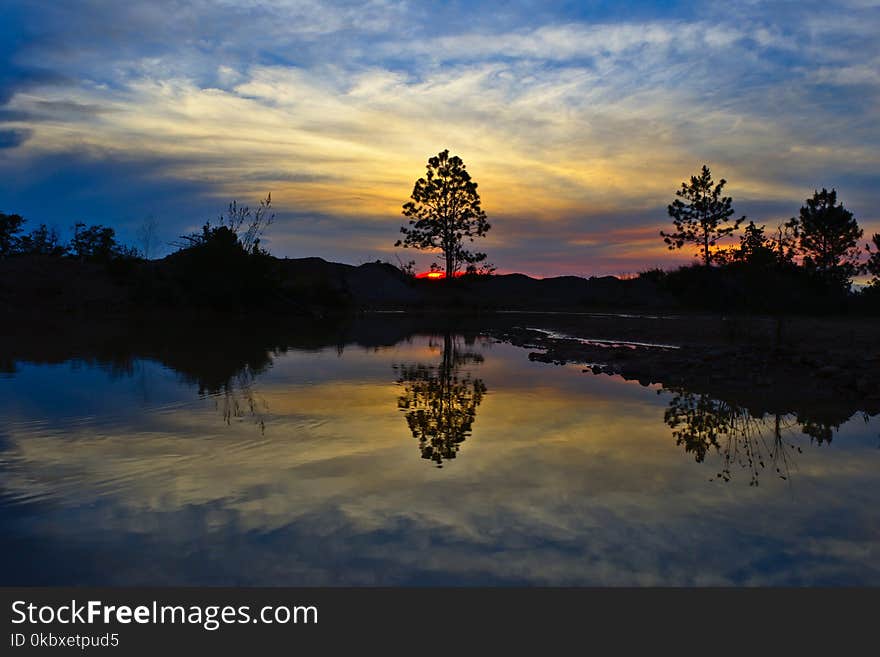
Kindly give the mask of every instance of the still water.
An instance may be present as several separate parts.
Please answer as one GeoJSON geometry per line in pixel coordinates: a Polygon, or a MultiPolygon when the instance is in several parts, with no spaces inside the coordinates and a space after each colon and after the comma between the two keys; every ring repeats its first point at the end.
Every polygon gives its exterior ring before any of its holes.
{"type": "Polygon", "coordinates": [[[227,354],[174,352],[5,362],[0,379],[0,521],[2,532],[1,584],[214,585],[733,585],[880,584],[880,420],[857,414],[826,434],[788,415],[757,417],[719,400],[583,371],[583,367],[531,362],[527,351],[480,335],[414,334],[392,345],[368,347],[353,343],[313,348],[246,346],[243,357],[228,362],[227,354]]]}

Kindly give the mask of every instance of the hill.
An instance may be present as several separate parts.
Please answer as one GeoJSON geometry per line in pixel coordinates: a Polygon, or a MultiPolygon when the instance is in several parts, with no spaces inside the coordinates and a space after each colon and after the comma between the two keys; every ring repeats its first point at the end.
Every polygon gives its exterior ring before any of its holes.
{"type": "Polygon", "coordinates": [[[205,288],[221,292],[212,296],[212,310],[231,311],[269,310],[275,313],[322,315],[367,310],[598,310],[606,308],[660,308],[674,306],[674,300],[663,293],[649,279],[621,280],[614,277],[584,278],[571,276],[537,279],[522,274],[467,276],[450,281],[414,279],[388,263],[369,263],[358,266],[326,261],[320,258],[271,259],[268,273],[269,293],[248,304],[240,298],[218,307],[216,299],[226,300],[222,290],[234,282],[222,272],[213,272],[208,276],[182,268],[173,257],[157,261],[130,261],[101,264],[44,256],[20,256],[0,260],[0,314],[35,316],[45,314],[122,314],[139,310],[170,308],[193,310],[205,306],[205,288]]]}

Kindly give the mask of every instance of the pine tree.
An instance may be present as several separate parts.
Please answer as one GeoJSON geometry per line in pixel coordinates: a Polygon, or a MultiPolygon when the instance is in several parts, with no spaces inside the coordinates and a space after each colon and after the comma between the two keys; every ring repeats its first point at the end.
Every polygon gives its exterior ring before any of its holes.
{"type": "Polygon", "coordinates": [[[704,165],[699,176],[692,176],[689,183],[683,182],[676,194],[679,198],[667,207],[668,215],[673,219],[674,231],[669,233],[662,231],[660,233],[670,250],[680,249],[687,243],[698,244],[704,265],[709,267],[713,259],[712,249],[720,240],[729,236],[737,229],[745,217],[735,220],[731,225],[729,221],[734,212],[732,205],[732,198],[721,195],[727,180],[721,179],[716,185],[712,179],[710,169],[704,165]]]}
{"type": "Polygon", "coordinates": [[[446,278],[452,278],[465,265],[473,264],[484,261],[487,254],[470,252],[465,247],[465,240],[473,242],[475,237],[484,237],[490,228],[477,191],[477,183],[472,180],[462,160],[457,156],[450,157],[447,149],[428,159],[426,177],[416,180],[410,201],[403,205],[402,215],[409,218],[408,226],[403,226],[400,230],[405,236],[403,240],[398,240],[394,245],[422,249],[440,250],[444,256],[446,278]]]}

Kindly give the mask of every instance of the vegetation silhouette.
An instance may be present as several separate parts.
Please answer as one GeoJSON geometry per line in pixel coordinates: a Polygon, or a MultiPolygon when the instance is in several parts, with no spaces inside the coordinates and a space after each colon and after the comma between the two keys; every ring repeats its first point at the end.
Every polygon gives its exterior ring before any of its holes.
{"type": "Polygon", "coordinates": [[[44,223],[39,226],[28,234],[20,237],[18,243],[18,253],[26,255],[30,255],[54,257],[61,257],[67,252],[68,248],[61,243],[60,236],[55,228],[48,228],[44,223]]]}
{"type": "Polygon", "coordinates": [[[873,244],[873,248],[870,244],[866,245],[866,249],[869,255],[866,265],[866,269],[873,277],[870,285],[880,286],[880,233],[877,233],[872,236],[871,240],[873,244]]]}
{"type": "Polygon", "coordinates": [[[221,249],[231,245],[249,254],[267,254],[268,252],[260,248],[260,239],[264,232],[274,221],[275,216],[271,209],[271,193],[265,199],[260,201],[259,205],[253,212],[249,206],[241,206],[234,200],[228,205],[227,214],[219,216],[217,225],[212,225],[209,221],[205,223],[200,231],[181,236],[177,244],[182,250],[210,247],[215,242],[221,249]]]}
{"type": "Polygon", "coordinates": [[[7,214],[0,212],[0,258],[6,258],[17,250],[18,242],[17,232],[19,232],[24,221],[23,217],[17,214],[7,214]]]}
{"type": "Polygon", "coordinates": [[[465,240],[473,242],[475,237],[484,237],[491,227],[482,208],[476,182],[472,180],[461,158],[457,156],[450,157],[447,149],[428,159],[426,177],[416,180],[410,201],[403,205],[402,214],[409,219],[408,225],[400,228],[405,237],[394,245],[419,249],[440,250],[445,261],[445,278],[451,281],[464,265],[470,273],[480,273],[476,265],[485,260],[487,254],[468,251],[465,247],[465,240]]]}
{"type": "Polygon", "coordinates": [[[180,248],[166,258],[178,288],[189,303],[221,310],[237,309],[264,305],[281,293],[280,280],[274,260],[266,250],[260,247],[260,237],[275,218],[271,210],[271,194],[254,211],[248,206],[240,206],[234,201],[230,203],[226,214],[219,217],[216,225],[206,222],[200,231],[181,236],[175,244],[180,248]]]}
{"type": "Polygon", "coordinates": [[[744,230],[743,234],[740,238],[740,246],[731,254],[733,262],[740,262],[752,267],[768,268],[778,264],[782,264],[791,260],[790,251],[780,250],[765,234],[766,225],[758,226],[751,220],[744,230]]]}
{"type": "Polygon", "coordinates": [[[118,258],[124,259],[137,257],[136,249],[122,245],[117,242],[114,228],[98,225],[88,226],[81,222],[77,222],[74,227],[74,234],[68,249],[71,256],[83,261],[106,263],[118,258]]]}
{"type": "Polygon", "coordinates": [[[817,192],[801,207],[799,216],[791,219],[788,224],[793,228],[798,250],[802,257],[804,267],[832,284],[848,289],[853,276],[861,272],[863,268],[860,259],[859,241],[862,237],[863,233],[852,213],[837,201],[836,189],[829,191],[824,188],[817,192]]]}
{"type": "Polygon", "coordinates": [[[137,231],[138,249],[139,253],[145,260],[149,260],[153,258],[159,246],[159,241],[158,236],[159,226],[154,216],[151,216],[144,219],[137,231]]]}
{"type": "Polygon", "coordinates": [[[357,268],[316,258],[284,259],[274,257],[260,244],[264,230],[274,222],[270,194],[253,209],[233,201],[224,215],[172,243],[177,250],[161,259],[148,260],[155,251],[157,223],[147,218],[137,232],[138,248],[119,243],[114,228],[77,222],[70,242],[63,242],[55,229],[42,225],[24,235],[25,220],[21,215],[0,213],[0,312],[12,317],[52,313],[134,313],[160,311],[241,314],[263,311],[309,317],[345,314],[364,309],[468,311],[501,310],[593,310],[650,308],[652,312],[685,310],[769,314],[777,318],[793,314],[880,315],[880,235],[863,249],[859,246],[863,233],[852,213],[838,201],[836,189],[816,191],[794,218],[773,228],[751,221],[737,234],[744,217],[733,221],[732,199],[724,194],[725,179],[715,183],[707,165],[680,188],[667,211],[673,219],[673,231],[659,231],[670,250],[695,245],[700,263],[667,271],[656,267],[633,277],[558,277],[540,280],[517,274],[489,276],[495,268],[485,262],[485,253],[471,253],[465,246],[490,230],[476,188],[462,161],[445,150],[428,160],[426,176],[418,180],[402,213],[410,218],[397,245],[440,251],[446,266],[432,264],[429,278],[458,278],[455,286],[420,280],[413,261],[384,265],[380,260],[357,268]],[[872,275],[869,285],[851,285],[863,271],[872,275]],[[723,246],[721,241],[739,236],[738,246],[723,246]]]}
{"type": "Polygon", "coordinates": [[[482,362],[482,355],[461,348],[456,337],[450,331],[443,334],[443,343],[439,365],[417,364],[403,364],[393,366],[398,375],[398,383],[404,387],[398,399],[398,409],[404,412],[409,429],[418,442],[422,458],[433,461],[437,467],[442,467],[443,462],[456,458],[460,446],[471,433],[477,410],[488,388],[481,378],[474,378],[468,373],[462,376],[459,370],[463,365],[482,362]]]}
{"type": "Polygon", "coordinates": [[[47,256],[57,258],[65,256],[84,262],[108,263],[116,259],[130,259],[139,257],[137,250],[119,243],[116,238],[115,229],[101,225],[88,226],[83,222],[76,222],[73,227],[73,235],[69,243],[63,244],[55,228],[50,228],[43,224],[26,235],[20,235],[26,220],[18,214],[8,215],[0,212],[0,258],[14,255],[25,256],[47,256]]]}
{"type": "Polygon", "coordinates": [[[798,430],[820,445],[831,442],[834,432],[846,418],[837,419],[835,423],[815,418],[804,418],[797,415],[775,413],[755,417],[745,408],[703,393],[695,393],[679,387],[662,389],[673,394],[664,414],[664,421],[670,428],[677,444],[693,455],[696,462],[702,463],[712,451],[720,455],[721,467],[715,478],[728,482],[737,466],[748,473],[750,486],[758,486],[760,473],[770,470],[781,479],[788,480],[794,457],[803,451],[793,439],[798,430]]]}
{"type": "Polygon", "coordinates": [[[709,167],[704,164],[699,175],[691,176],[690,182],[683,182],[676,194],[679,198],[667,207],[667,211],[673,222],[674,231],[668,233],[663,231],[659,232],[670,250],[680,249],[688,242],[699,246],[703,263],[708,268],[713,261],[713,249],[719,241],[731,235],[746,217],[735,220],[731,225],[729,219],[734,213],[731,197],[723,196],[723,189],[727,180],[721,179],[717,184],[713,181],[709,167]]]}
{"type": "MultiPolygon", "coordinates": [[[[701,174],[682,186],[677,195],[681,197],[667,208],[676,230],[660,233],[669,249],[679,249],[689,242],[698,245],[702,266],[683,267],[672,271],[654,269],[639,274],[639,279],[650,281],[687,307],[699,310],[763,312],[779,316],[783,313],[815,313],[880,312],[880,296],[874,288],[860,292],[851,288],[852,278],[865,270],[858,242],[863,233],[853,215],[837,202],[836,189],[816,191],[801,209],[799,216],[779,225],[770,236],[765,226],[749,221],[735,248],[716,248],[719,239],[734,236],[745,216],[731,224],[727,221],[733,213],[731,197],[722,197],[723,180],[714,186],[708,168],[704,166],[701,174]]],[[[868,245],[869,261],[872,251],[868,245]]]]}
{"type": "Polygon", "coordinates": [[[868,255],[868,259],[865,266],[866,271],[871,277],[869,284],[862,292],[861,297],[865,307],[870,310],[875,310],[880,313],[880,233],[872,235],[871,244],[866,245],[866,250],[868,255]]]}

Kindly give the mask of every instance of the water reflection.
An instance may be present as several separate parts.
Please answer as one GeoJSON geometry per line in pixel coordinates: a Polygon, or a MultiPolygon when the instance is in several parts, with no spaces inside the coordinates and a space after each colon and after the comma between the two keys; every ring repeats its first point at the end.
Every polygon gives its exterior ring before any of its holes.
{"type": "MultiPolygon", "coordinates": [[[[196,387],[199,399],[212,399],[225,424],[230,425],[235,420],[250,416],[263,433],[269,406],[256,391],[255,384],[258,378],[269,371],[276,360],[289,352],[282,336],[270,331],[254,332],[252,328],[238,339],[232,339],[220,329],[184,332],[182,344],[179,336],[168,346],[157,348],[149,342],[147,351],[179,375],[183,381],[196,387]]],[[[104,364],[105,368],[116,369],[126,365],[129,369],[139,354],[129,353],[124,355],[120,354],[104,364]]]]}
{"type": "MultiPolygon", "coordinates": [[[[464,343],[447,331],[443,336],[439,364],[414,363],[393,365],[398,375],[397,383],[403,386],[403,391],[398,399],[397,406],[405,415],[410,432],[417,439],[422,458],[433,461],[439,468],[444,462],[455,458],[461,445],[471,433],[477,410],[487,389],[483,380],[461,372],[462,365],[483,363],[483,356],[467,347],[473,346],[473,339],[464,343]]],[[[432,341],[429,346],[437,346],[432,341]]]]}
{"type": "Polygon", "coordinates": [[[701,393],[695,393],[679,388],[663,388],[673,395],[664,413],[664,420],[671,430],[677,445],[682,446],[687,453],[693,454],[696,462],[702,463],[713,450],[720,456],[721,466],[716,478],[729,482],[737,468],[747,472],[750,485],[757,486],[760,474],[769,470],[783,480],[789,479],[795,455],[802,453],[802,448],[795,443],[796,434],[807,435],[820,446],[831,442],[835,431],[848,418],[844,417],[836,422],[788,413],[774,413],[755,416],[745,407],[701,393]]]}
{"type": "Polygon", "coordinates": [[[247,415],[252,416],[260,429],[261,433],[265,434],[265,413],[269,411],[268,403],[259,397],[255,391],[253,385],[258,374],[249,368],[245,368],[220,386],[219,390],[211,393],[215,400],[216,405],[227,425],[231,424],[234,419],[240,419],[247,415]]]}
{"type": "Polygon", "coordinates": [[[15,374],[0,379],[0,583],[42,584],[469,585],[479,584],[614,585],[880,584],[880,452],[877,448],[878,419],[841,421],[839,416],[793,409],[767,413],[733,397],[720,399],[694,387],[668,387],[665,394],[623,379],[530,361],[526,350],[507,344],[484,343],[442,326],[411,330],[395,320],[363,331],[314,329],[310,337],[267,331],[226,340],[162,334],[116,342],[129,348],[67,349],[56,341],[50,364],[37,351],[9,353],[15,374]],[[733,486],[709,485],[705,469],[716,467],[733,486]],[[251,413],[266,425],[264,437],[250,419],[251,413]],[[796,486],[776,481],[796,472],[796,486]]]}

